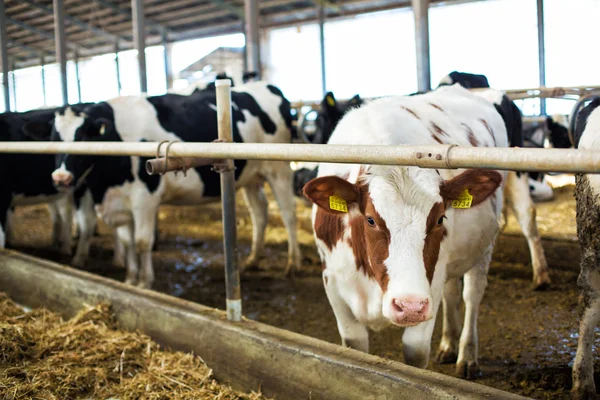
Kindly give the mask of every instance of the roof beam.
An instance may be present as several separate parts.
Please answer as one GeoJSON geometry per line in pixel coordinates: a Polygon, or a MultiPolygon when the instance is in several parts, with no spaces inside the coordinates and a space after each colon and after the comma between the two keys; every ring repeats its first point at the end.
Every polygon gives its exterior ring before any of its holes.
{"type": "MultiPolygon", "coordinates": [[[[114,41],[121,41],[125,43],[131,43],[127,38],[116,35],[101,28],[95,27],[78,18],[65,14],[65,20],[69,21],[84,30],[90,31],[99,36],[103,36],[109,38],[114,41]]],[[[33,0],[20,0],[23,2],[49,15],[53,15],[53,11],[50,7],[40,4],[33,0]]]]}
{"type": "Polygon", "coordinates": [[[244,16],[244,10],[243,8],[226,2],[227,1],[221,0],[210,0],[211,3],[224,10],[226,10],[230,12],[238,17],[243,20],[244,16]]]}
{"type": "MultiPolygon", "coordinates": [[[[41,30],[22,21],[7,17],[6,20],[10,23],[17,26],[21,27],[21,28],[34,33],[46,39],[54,40],[54,36],[46,31],[41,30]]],[[[88,50],[84,47],[73,43],[67,43],[68,47],[74,50],[88,50]]]]}
{"type": "MultiPolygon", "coordinates": [[[[92,0],[97,3],[112,10],[117,13],[131,18],[133,14],[129,11],[125,10],[108,0],[92,0]]],[[[150,19],[146,18],[146,25],[152,29],[157,33],[162,34],[166,32],[170,34],[170,30],[166,27],[157,22],[150,19]]]]}

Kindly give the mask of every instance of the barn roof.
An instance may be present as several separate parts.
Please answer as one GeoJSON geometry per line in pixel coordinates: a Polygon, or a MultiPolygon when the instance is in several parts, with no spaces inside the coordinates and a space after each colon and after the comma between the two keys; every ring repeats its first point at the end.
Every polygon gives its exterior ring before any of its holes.
{"type": "MultiPolygon", "coordinates": [[[[143,0],[146,23],[146,46],[160,44],[165,36],[168,42],[233,33],[242,32],[243,0],[143,0]]],[[[74,59],[76,53],[82,58],[114,51],[117,44],[120,50],[133,49],[131,6],[131,0],[64,0],[66,39],[69,59],[74,59]]],[[[40,65],[40,56],[44,54],[46,62],[55,62],[54,24],[52,0],[4,0],[7,20],[8,53],[17,68],[29,65],[40,65]]],[[[356,15],[361,13],[406,7],[410,6],[410,0],[260,0],[260,28],[267,28],[293,25],[317,20],[317,3],[325,1],[327,19],[356,15]]],[[[455,2],[449,1],[432,0],[432,4],[455,2]]]]}

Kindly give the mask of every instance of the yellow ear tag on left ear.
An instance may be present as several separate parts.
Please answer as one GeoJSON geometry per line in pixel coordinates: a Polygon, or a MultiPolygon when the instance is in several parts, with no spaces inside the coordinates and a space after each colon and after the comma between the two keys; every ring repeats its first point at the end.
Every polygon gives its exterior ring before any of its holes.
{"type": "Polygon", "coordinates": [[[452,208],[461,209],[466,209],[471,208],[473,197],[466,188],[459,196],[457,199],[452,201],[452,208]]]}
{"type": "Polygon", "coordinates": [[[334,195],[329,197],[329,201],[330,209],[333,210],[346,213],[348,212],[347,204],[346,200],[340,197],[334,195]]]}
{"type": "Polygon", "coordinates": [[[335,101],[332,96],[327,96],[327,103],[330,105],[328,106],[333,106],[335,105],[335,101]]]}

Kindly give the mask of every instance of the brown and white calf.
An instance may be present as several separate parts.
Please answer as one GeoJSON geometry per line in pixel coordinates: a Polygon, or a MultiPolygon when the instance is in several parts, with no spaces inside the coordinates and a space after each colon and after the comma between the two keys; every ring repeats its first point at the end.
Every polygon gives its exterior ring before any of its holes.
{"type": "MultiPolygon", "coordinates": [[[[438,170],[413,167],[396,167],[323,163],[319,165],[319,175],[304,187],[305,196],[313,203],[313,229],[322,261],[325,290],[336,317],[343,345],[368,352],[368,329],[379,330],[390,325],[406,327],[403,336],[404,359],[407,364],[423,368],[428,366],[431,338],[437,312],[443,297],[444,323],[439,359],[448,361],[457,355],[457,371],[460,376],[473,377],[478,369],[477,315],[487,282],[487,274],[494,244],[499,228],[503,191],[498,189],[506,180],[507,172],[476,170],[438,170]],[[463,298],[466,304],[464,324],[461,332],[459,311],[461,278],[464,278],[463,298]]],[[[330,144],[382,145],[455,144],[465,147],[479,146],[508,147],[506,128],[502,118],[491,102],[455,84],[423,95],[378,99],[350,112],[340,121],[330,140],[330,144]]]]}

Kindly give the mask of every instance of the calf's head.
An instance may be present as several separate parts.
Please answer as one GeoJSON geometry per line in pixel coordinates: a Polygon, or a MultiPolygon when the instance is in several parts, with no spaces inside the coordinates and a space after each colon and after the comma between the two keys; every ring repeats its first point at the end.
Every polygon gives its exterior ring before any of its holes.
{"type": "MultiPolygon", "coordinates": [[[[382,314],[394,324],[400,326],[414,326],[433,317],[432,282],[437,282],[438,297],[441,296],[443,272],[436,275],[436,268],[443,240],[447,233],[444,223],[447,213],[452,219],[456,213],[468,212],[491,196],[501,183],[502,177],[497,171],[468,170],[450,180],[443,180],[435,171],[412,168],[371,167],[369,172],[360,176],[355,184],[336,176],[325,176],[313,179],[304,188],[304,195],[317,206],[314,226],[317,237],[323,240],[347,241],[352,248],[357,267],[378,283],[382,291],[382,314]],[[324,225],[340,227],[345,233],[334,238],[331,233],[323,231],[324,225]],[[468,205],[455,203],[470,196],[470,208],[452,210],[453,206],[468,205]]],[[[337,243],[326,243],[330,249],[334,249],[337,243]]]]}
{"type": "MultiPolygon", "coordinates": [[[[70,107],[65,107],[64,109],[55,113],[54,123],[50,130],[42,130],[43,127],[32,124],[24,126],[24,131],[30,136],[40,140],[48,140],[60,142],[100,141],[105,140],[109,140],[109,133],[114,130],[113,125],[107,118],[92,118],[85,113],[80,111],[74,110],[70,107]]],[[[59,188],[66,188],[74,184],[92,168],[96,156],[92,155],[81,155],[57,154],[56,159],[56,168],[52,175],[53,182],[59,188]]]]}

